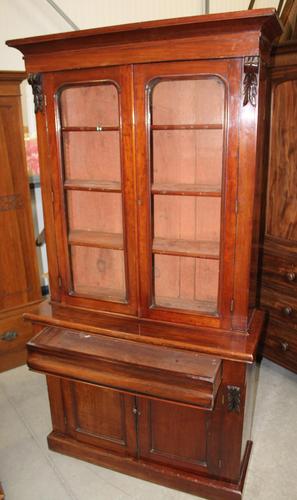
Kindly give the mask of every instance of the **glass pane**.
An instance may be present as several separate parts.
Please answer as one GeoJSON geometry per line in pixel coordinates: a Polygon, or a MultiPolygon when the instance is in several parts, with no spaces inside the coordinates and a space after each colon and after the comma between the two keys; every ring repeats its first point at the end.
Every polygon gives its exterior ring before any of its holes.
{"type": "Polygon", "coordinates": [[[123,251],[106,249],[77,246],[71,246],[71,253],[73,288],[73,291],[79,294],[110,301],[124,301],[126,297],[125,276],[124,255],[123,251]]]}
{"type": "Polygon", "coordinates": [[[92,132],[63,132],[63,147],[65,175],[65,180],[110,181],[115,181],[120,182],[121,176],[120,153],[120,144],[119,131],[92,132]]]}
{"type": "Polygon", "coordinates": [[[157,184],[192,184],[212,188],[220,193],[221,187],[222,165],[223,143],[223,130],[153,130],[153,182],[157,184]]]}
{"type": "Polygon", "coordinates": [[[201,123],[208,124],[222,124],[224,109],[224,83],[218,78],[213,77],[209,78],[176,80],[165,80],[158,83],[153,90],[152,121],[153,125],[180,124],[197,124],[201,123]]]}
{"type": "Polygon", "coordinates": [[[96,85],[89,85],[73,86],[63,89],[60,97],[61,109],[61,119],[63,127],[68,127],[105,126],[103,127],[111,126],[115,127],[119,126],[118,94],[118,90],[113,83],[100,83],[96,85]]]}
{"type": "Polygon", "coordinates": [[[115,193],[98,193],[79,191],[67,191],[68,221],[70,230],[101,231],[111,233],[123,233],[122,220],[122,215],[121,194],[115,193]]]}
{"type": "Polygon", "coordinates": [[[213,314],[217,311],[220,255],[221,207],[224,138],[225,88],[222,81],[216,77],[196,77],[158,80],[151,93],[151,149],[153,245],[155,305],[193,311],[199,311],[213,314]]]}
{"type": "Polygon", "coordinates": [[[217,306],[219,267],[219,262],[215,260],[211,260],[195,258],[163,255],[154,255],[154,262],[155,294],[155,304],[164,307],[190,310],[208,313],[212,314],[216,312],[217,306]]]}
{"type": "Polygon", "coordinates": [[[61,138],[68,237],[69,260],[72,277],[72,291],[83,296],[110,301],[126,301],[125,261],[122,210],[120,137],[119,122],[119,107],[118,88],[111,82],[99,82],[95,84],[83,84],[70,86],[61,91],[60,98],[61,138]]]}
{"type": "Polygon", "coordinates": [[[192,241],[211,243],[216,242],[217,251],[216,255],[218,256],[220,233],[220,222],[221,202],[220,198],[214,198],[190,196],[174,196],[154,195],[154,238],[183,241],[192,241]]]}

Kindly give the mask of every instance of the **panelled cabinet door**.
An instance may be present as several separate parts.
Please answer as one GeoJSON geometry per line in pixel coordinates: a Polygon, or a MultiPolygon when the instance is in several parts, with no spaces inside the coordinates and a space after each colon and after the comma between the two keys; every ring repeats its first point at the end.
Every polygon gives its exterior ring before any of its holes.
{"type": "Polygon", "coordinates": [[[136,309],[135,210],[132,124],[131,81],[131,70],[128,66],[93,70],[60,72],[44,77],[45,94],[54,95],[56,99],[48,98],[47,115],[51,137],[55,137],[51,145],[52,163],[54,167],[52,177],[55,211],[55,222],[57,249],[62,289],[61,300],[73,305],[79,305],[118,312],[134,313],[136,309]]]}
{"type": "Polygon", "coordinates": [[[209,445],[208,439],[209,433],[212,433],[212,441],[215,441],[214,437],[215,429],[211,427],[212,412],[151,399],[141,398],[137,403],[140,415],[138,428],[139,454],[140,458],[167,465],[195,472],[216,472],[213,468],[213,458],[210,456],[211,452],[216,453],[209,445]]]}
{"type": "Polygon", "coordinates": [[[136,456],[136,438],[135,417],[133,412],[134,404],[134,397],[125,395],[116,391],[87,384],[76,382],[72,382],[63,380],[62,385],[63,397],[65,408],[67,432],[79,441],[122,454],[132,456],[136,456]]]}
{"type": "Polygon", "coordinates": [[[138,196],[141,201],[139,208],[140,256],[142,269],[141,292],[142,315],[152,318],[179,322],[222,326],[222,319],[230,315],[230,306],[232,294],[235,235],[236,179],[236,157],[238,149],[238,133],[233,124],[239,108],[241,96],[240,83],[236,77],[240,70],[239,61],[161,63],[137,66],[135,74],[136,89],[137,145],[137,161],[139,176],[138,196]]]}

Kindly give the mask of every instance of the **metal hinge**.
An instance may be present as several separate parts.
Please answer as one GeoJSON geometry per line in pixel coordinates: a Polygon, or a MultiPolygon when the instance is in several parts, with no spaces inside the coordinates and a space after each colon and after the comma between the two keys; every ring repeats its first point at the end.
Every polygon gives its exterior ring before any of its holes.
{"type": "Polygon", "coordinates": [[[58,287],[61,288],[62,288],[62,279],[60,275],[58,277],[58,287]]]}
{"type": "Polygon", "coordinates": [[[233,313],[234,312],[234,308],[235,302],[233,298],[232,297],[230,304],[230,312],[233,313]]]}
{"type": "Polygon", "coordinates": [[[241,391],[239,386],[227,385],[227,408],[229,412],[233,412],[240,413],[241,399],[241,391]]]}
{"type": "Polygon", "coordinates": [[[239,208],[238,200],[236,198],[235,207],[235,213],[238,214],[239,208]]]}
{"type": "Polygon", "coordinates": [[[54,193],[52,189],[51,191],[51,196],[52,204],[54,204],[54,193]]]}
{"type": "Polygon", "coordinates": [[[218,462],[218,467],[221,468],[222,468],[222,461],[220,458],[218,462]]]}

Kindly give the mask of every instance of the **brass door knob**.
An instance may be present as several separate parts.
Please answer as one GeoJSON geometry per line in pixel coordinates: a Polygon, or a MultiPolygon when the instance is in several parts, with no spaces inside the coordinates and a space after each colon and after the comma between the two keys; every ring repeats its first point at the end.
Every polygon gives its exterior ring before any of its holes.
{"type": "Polygon", "coordinates": [[[288,350],[289,346],[289,344],[287,342],[283,341],[280,343],[282,351],[285,352],[288,350]]]}
{"type": "Polygon", "coordinates": [[[292,315],[293,311],[292,307],[291,306],[287,306],[283,308],[282,311],[284,315],[284,316],[289,317],[292,315]]]}
{"type": "Polygon", "coordinates": [[[290,282],[292,282],[296,280],[296,273],[292,271],[288,272],[287,272],[285,276],[286,280],[290,282]]]}

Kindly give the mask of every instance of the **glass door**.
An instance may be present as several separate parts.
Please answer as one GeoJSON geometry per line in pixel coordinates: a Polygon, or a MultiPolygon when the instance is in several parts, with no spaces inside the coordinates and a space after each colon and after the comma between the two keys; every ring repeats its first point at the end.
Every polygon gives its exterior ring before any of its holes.
{"type": "Polygon", "coordinates": [[[124,140],[128,148],[129,139],[132,143],[131,126],[131,108],[126,101],[130,95],[130,88],[127,84],[128,78],[124,81],[122,69],[103,69],[96,72],[73,72],[56,90],[56,117],[59,123],[60,171],[62,179],[62,194],[64,221],[62,229],[67,262],[67,294],[71,300],[94,301],[105,309],[126,311],[126,306],[135,305],[135,289],[129,285],[135,281],[134,260],[135,233],[133,194],[131,187],[133,180],[133,157],[129,152],[132,147],[125,153],[123,146],[124,140]]]}
{"type": "Polygon", "coordinates": [[[156,65],[149,71],[144,69],[143,82],[146,119],[146,138],[145,165],[148,181],[140,195],[147,197],[147,225],[142,232],[142,249],[145,253],[148,277],[146,284],[144,314],[162,319],[172,318],[178,321],[200,322],[196,316],[213,318],[216,323],[221,311],[220,290],[222,283],[224,242],[225,238],[223,230],[225,189],[224,182],[227,140],[226,129],[228,114],[226,75],[217,74],[210,63],[172,63],[156,65]]]}

